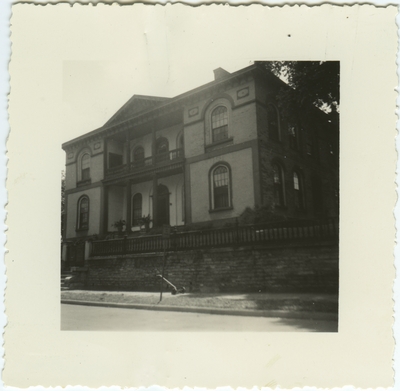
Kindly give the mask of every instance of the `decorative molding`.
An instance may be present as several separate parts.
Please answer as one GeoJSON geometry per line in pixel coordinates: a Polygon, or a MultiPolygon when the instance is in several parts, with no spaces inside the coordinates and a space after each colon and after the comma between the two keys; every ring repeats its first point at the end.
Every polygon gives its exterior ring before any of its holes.
{"type": "Polygon", "coordinates": [[[188,110],[189,117],[192,117],[198,114],[199,112],[199,108],[198,106],[193,108],[192,108],[188,110]]]}
{"type": "Polygon", "coordinates": [[[237,99],[241,99],[249,95],[249,87],[245,87],[247,88],[243,88],[237,91],[237,99]]]}
{"type": "Polygon", "coordinates": [[[95,150],[98,149],[102,148],[101,147],[101,142],[95,142],[94,147],[95,150]]]}
{"type": "Polygon", "coordinates": [[[68,159],[72,159],[74,157],[74,153],[73,152],[69,152],[68,155],[68,159]]]}

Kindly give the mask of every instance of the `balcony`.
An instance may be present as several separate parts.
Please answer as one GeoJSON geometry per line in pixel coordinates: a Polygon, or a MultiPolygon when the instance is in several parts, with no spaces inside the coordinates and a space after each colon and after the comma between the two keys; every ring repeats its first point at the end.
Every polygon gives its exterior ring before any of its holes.
{"type": "Polygon", "coordinates": [[[155,155],[155,158],[149,157],[139,160],[131,162],[129,167],[125,164],[106,169],[106,179],[123,178],[137,174],[140,174],[156,172],[168,172],[168,171],[179,167],[184,160],[184,152],[182,148],[178,148],[167,152],[155,155]]]}

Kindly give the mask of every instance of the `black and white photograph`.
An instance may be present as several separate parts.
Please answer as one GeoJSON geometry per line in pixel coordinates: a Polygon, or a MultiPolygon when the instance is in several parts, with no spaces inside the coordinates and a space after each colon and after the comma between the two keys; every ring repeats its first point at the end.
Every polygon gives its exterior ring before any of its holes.
{"type": "Polygon", "coordinates": [[[10,16],[10,43],[8,116],[5,284],[4,385],[15,387],[125,387],[175,389],[260,388],[373,388],[393,386],[394,316],[394,255],[396,187],[396,58],[397,44],[396,7],[319,5],[311,7],[305,5],[157,4],[109,4],[14,4],[10,16]]]}
{"type": "MultiPolygon", "coordinates": [[[[102,126],[63,143],[67,163],[62,177],[61,328],[68,330],[100,329],[104,330],[305,331],[338,332],[339,261],[338,257],[339,221],[339,115],[340,65],[338,61],[252,61],[251,65],[233,72],[220,67],[209,71],[212,81],[174,97],[143,95],[135,94],[102,126]]],[[[77,64],[65,64],[64,79],[68,82],[83,76],[84,70],[77,64]]],[[[141,82],[132,76],[133,88],[141,82]]]]}

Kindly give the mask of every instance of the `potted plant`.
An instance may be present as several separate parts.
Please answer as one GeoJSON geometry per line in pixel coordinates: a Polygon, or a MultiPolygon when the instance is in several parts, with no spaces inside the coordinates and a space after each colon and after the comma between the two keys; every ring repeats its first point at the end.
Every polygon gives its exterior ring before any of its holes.
{"type": "Polygon", "coordinates": [[[121,235],[124,227],[125,227],[126,223],[125,220],[121,219],[112,224],[112,227],[117,229],[119,235],[121,235]]]}
{"type": "Polygon", "coordinates": [[[148,232],[150,228],[150,222],[152,221],[150,217],[150,215],[146,215],[148,216],[143,216],[143,217],[139,219],[139,224],[142,228],[143,225],[145,228],[145,232],[148,232]]]}

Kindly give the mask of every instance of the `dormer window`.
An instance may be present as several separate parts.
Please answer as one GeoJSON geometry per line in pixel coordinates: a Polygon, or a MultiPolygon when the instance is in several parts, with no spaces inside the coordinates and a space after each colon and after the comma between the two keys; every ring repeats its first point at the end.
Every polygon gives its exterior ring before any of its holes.
{"type": "Polygon", "coordinates": [[[218,106],[217,108],[213,110],[211,117],[212,137],[212,143],[224,140],[228,138],[228,112],[226,107],[222,106],[218,106]]]}

